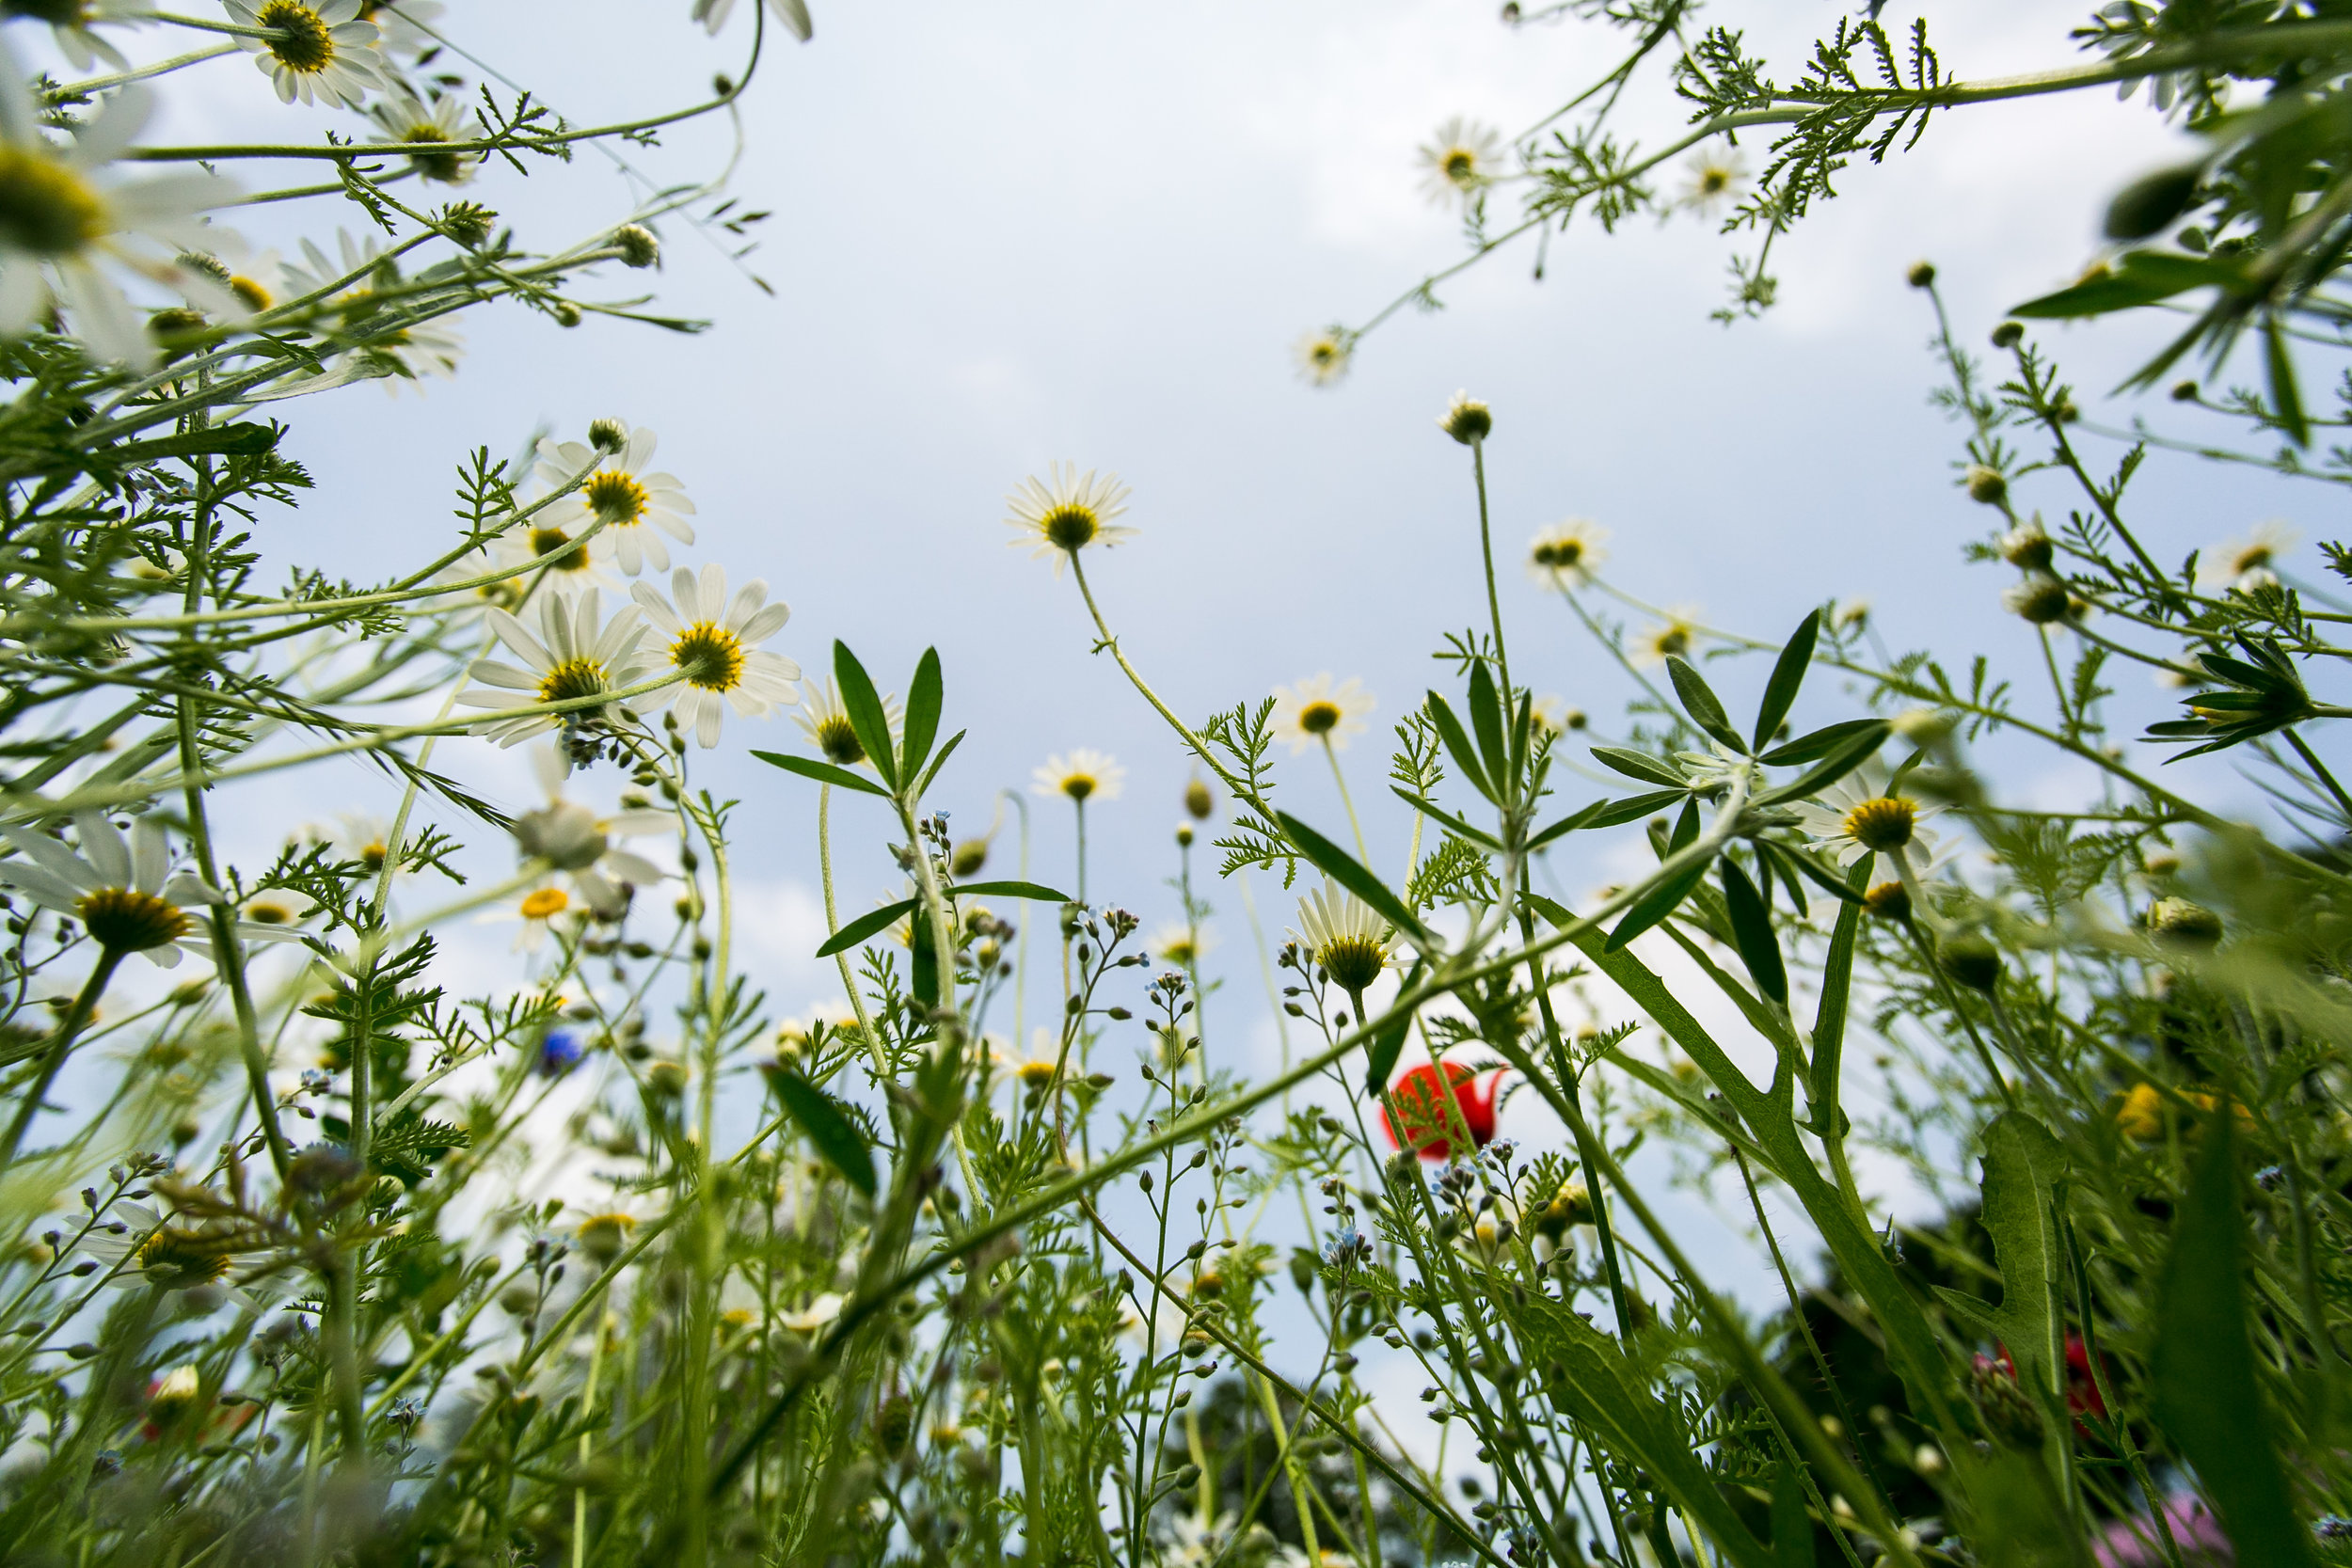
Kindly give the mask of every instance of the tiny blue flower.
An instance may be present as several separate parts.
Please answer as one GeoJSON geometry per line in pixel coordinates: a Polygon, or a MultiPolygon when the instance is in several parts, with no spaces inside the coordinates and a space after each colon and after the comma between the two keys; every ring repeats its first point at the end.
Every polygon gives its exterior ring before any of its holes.
{"type": "Polygon", "coordinates": [[[540,1049],[538,1069],[545,1076],[557,1079],[569,1071],[581,1059],[582,1050],[578,1038],[572,1032],[564,1030],[550,1030],[544,1038],[540,1049]]]}

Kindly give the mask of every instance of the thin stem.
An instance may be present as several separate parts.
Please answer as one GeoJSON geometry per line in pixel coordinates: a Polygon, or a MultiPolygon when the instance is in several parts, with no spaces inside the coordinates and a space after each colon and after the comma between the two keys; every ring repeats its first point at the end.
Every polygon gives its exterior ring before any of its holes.
{"type": "Polygon", "coordinates": [[[1489,604],[1494,647],[1506,715],[1512,711],[1514,705],[1492,550],[1488,496],[1484,467],[1484,437],[1470,441],[1479,512],[1480,540],[1486,594],[1489,604]]]}
{"type": "Polygon", "coordinates": [[[2318,781],[2324,785],[2344,814],[2347,822],[2352,822],[2352,798],[2291,724],[2281,731],[2287,740],[2314,773],[2318,781]]]}
{"type": "Polygon", "coordinates": [[[1326,732],[1318,737],[1330,767],[1350,824],[1359,860],[1367,865],[1371,865],[1371,859],[1356,811],[1329,733],[1326,732]]]}
{"type": "MultiPolygon", "coordinates": [[[[828,937],[839,930],[830,847],[829,812],[832,784],[820,784],[818,830],[822,894],[828,937]]],[[[852,974],[847,951],[834,954],[839,974],[862,1036],[867,1045],[878,1077],[887,1077],[888,1071],[879,1034],[874,1028],[852,974]]]]}
{"type": "Polygon", "coordinates": [[[0,1145],[0,1168],[12,1164],[25,1134],[80,1032],[86,1027],[124,953],[119,949],[102,945],[98,958],[43,1056],[41,1064],[0,1145]]]}

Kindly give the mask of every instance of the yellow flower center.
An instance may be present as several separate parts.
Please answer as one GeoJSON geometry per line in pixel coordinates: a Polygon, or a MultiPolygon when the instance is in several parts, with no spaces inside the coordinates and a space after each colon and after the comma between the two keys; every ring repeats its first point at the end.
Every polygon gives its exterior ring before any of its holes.
{"type": "Polygon", "coordinates": [[[139,951],[164,945],[184,936],[190,925],[184,912],[154,895],[129,888],[103,888],[83,895],[75,908],[90,936],[105,947],[119,952],[139,951]]]}
{"type": "Polygon", "coordinates": [[[249,309],[258,312],[270,309],[275,300],[267,289],[252,278],[238,274],[229,279],[228,286],[232,293],[249,309]]]}
{"type": "Polygon", "coordinates": [[[671,657],[674,667],[685,674],[688,685],[710,691],[729,691],[740,684],[745,661],[744,648],[736,634],[723,626],[704,620],[687,627],[672,645],[671,657]]]}
{"type": "Polygon", "coordinates": [[[1059,790],[1074,801],[1081,802],[1096,791],[1099,782],[1091,775],[1081,772],[1073,772],[1064,776],[1059,784],[1059,790]]]}
{"type": "Polygon", "coordinates": [[[269,925],[291,925],[297,916],[291,903],[271,900],[264,898],[249,903],[245,910],[245,918],[257,924],[269,925]]]}
{"type": "Polygon", "coordinates": [[[230,1255],[218,1239],[189,1229],[164,1226],[149,1235],[135,1253],[138,1269],[149,1283],[167,1290],[182,1290],[215,1282],[230,1270],[230,1255]]]}
{"type": "MultiPolygon", "coordinates": [[[[465,174],[465,159],[462,154],[448,152],[411,154],[411,163],[423,178],[450,183],[459,182],[465,174]]],[[[457,139],[436,122],[414,122],[400,131],[398,140],[412,145],[436,145],[457,139]]]]}
{"type": "Polygon", "coordinates": [[[531,531],[528,541],[532,554],[538,562],[553,570],[566,572],[584,570],[590,563],[585,554],[579,546],[571,545],[569,534],[560,528],[551,526],[538,526],[531,531]]]}
{"type": "Polygon", "coordinates": [[[524,918],[530,920],[544,920],[563,911],[569,906],[568,895],[561,888],[545,888],[531,893],[521,901],[520,911],[524,918]]]}
{"type": "Polygon", "coordinates": [[[358,854],[359,861],[371,871],[380,870],[387,860],[389,852],[388,846],[380,840],[373,840],[362,847],[358,854]]]}
{"type": "Polygon", "coordinates": [[[1298,721],[1302,730],[1312,736],[1324,736],[1335,729],[1343,717],[1342,710],[1335,703],[1326,700],[1308,703],[1301,709],[1298,721]]]}
{"type": "Polygon", "coordinates": [[[1708,166],[1701,171],[1696,182],[1698,193],[1703,197],[1717,196],[1728,188],[1731,182],[1731,175],[1727,169],[1717,166],[1708,166]]]}
{"type": "Polygon", "coordinates": [[[318,12],[300,0],[268,0],[256,15],[260,26],[277,30],[281,36],[269,40],[269,53],[285,67],[301,74],[314,74],[323,71],[335,59],[337,51],[329,28],[318,12]]]}
{"type": "Polygon", "coordinates": [[[607,469],[593,475],[583,486],[583,496],[592,512],[609,526],[617,527],[632,526],[641,522],[650,503],[649,492],[629,473],[607,469]]]}
{"type": "Polygon", "coordinates": [[[1679,656],[1687,652],[1690,644],[1690,629],[1684,626],[1677,625],[1661,628],[1654,637],[1654,647],[1661,656],[1679,656]]]}
{"type": "Polygon", "coordinates": [[[2240,576],[2268,566],[2274,559],[2274,549],[2269,544],[2256,543],[2245,546],[2236,553],[2232,563],[2232,576],[2240,576]]]}
{"type": "Polygon", "coordinates": [[[1100,519],[1091,508],[1073,503],[1057,507],[1046,514],[1040,523],[1041,531],[1047,541],[1060,548],[1073,552],[1090,543],[1099,532],[1100,519]]]}
{"type": "Polygon", "coordinates": [[[1329,339],[1322,339],[1312,342],[1308,351],[1310,360],[1317,369],[1327,369],[1337,363],[1341,356],[1341,349],[1337,342],[1329,339]]]}
{"type": "Polygon", "coordinates": [[[1021,1063],[1017,1069],[1017,1075],[1025,1084],[1034,1087],[1041,1087],[1052,1080],[1056,1071],[1056,1062],[1042,1060],[1027,1060],[1021,1063]]]}
{"type": "Polygon", "coordinates": [[[1532,550],[1532,558],[1536,565],[1557,570],[1574,568],[1581,561],[1584,546],[1582,540],[1571,537],[1539,542],[1532,550]]]}
{"type": "Polygon", "coordinates": [[[1360,990],[1372,984],[1385,967],[1386,958],[1378,942],[1366,937],[1351,936],[1333,939],[1326,943],[1316,956],[1316,960],[1335,984],[1351,992],[1360,990]]]}
{"type": "Polygon", "coordinates": [[[838,766],[850,767],[866,760],[866,752],[849,719],[843,714],[830,714],[815,721],[817,742],[827,758],[838,766]]]}
{"type": "Polygon", "coordinates": [[[1441,160],[1441,167],[1445,178],[1457,185],[1468,185],[1477,177],[1477,154],[1470,149],[1457,147],[1448,150],[1441,160]]]}
{"type": "Polygon", "coordinates": [[[1846,832],[1866,848],[1883,853],[1899,849],[1913,842],[1916,814],[1915,802],[1902,797],[1883,797],[1863,801],[1851,809],[1842,820],[1846,832]]]}
{"type": "Polygon", "coordinates": [[[605,669],[596,659],[574,658],[555,665],[543,675],[538,690],[539,701],[547,703],[559,702],[595,695],[608,690],[605,669]]]}
{"type": "Polygon", "coordinates": [[[0,243],[38,256],[63,256],[77,252],[107,230],[104,207],[97,192],[61,161],[42,151],[0,145],[0,243]]]}

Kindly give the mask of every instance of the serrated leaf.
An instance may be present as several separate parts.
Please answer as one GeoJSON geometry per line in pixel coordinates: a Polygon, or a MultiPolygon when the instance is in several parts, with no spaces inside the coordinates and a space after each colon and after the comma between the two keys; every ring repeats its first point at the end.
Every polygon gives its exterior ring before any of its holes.
{"type": "Polygon", "coordinates": [[[823,784],[888,799],[888,792],[871,781],[832,764],[790,754],[755,750],[750,753],[755,757],[785,770],[823,784]]]}
{"type": "Polygon", "coordinates": [[[1769,912],[1751,879],[1735,860],[1724,856],[1718,861],[1727,918],[1740,957],[1758,990],[1772,1001],[1786,1005],[1788,996],[1786,971],[1771,924],[1769,912]]]}
{"type": "Polygon", "coordinates": [[[834,671],[846,713],[869,762],[894,791],[899,781],[886,711],[870,677],[844,641],[834,641],[834,671]]]}
{"type": "Polygon", "coordinates": [[[829,957],[854,946],[915,911],[919,906],[919,899],[909,898],[872,911],[843,927],[817,950],[817,958],[829,957]]]}
{"type": "Polygon", "coordinates": [[[919,777],[935,737],[944,699],[944,687],[941,663],[935,648],[927,648],[918,664],[909,689],[902,734],[898,777],[905,779],[919,777]]]}
{"type": "Polygon", "coordinates": [[[1283,831],[1303,856],[1373,909],[1400,932],[1409,935],[1424,949],[1436,944],[1425,927],[1378,878],[1338,846],[1294,816],[1279,811],[1275,814],[1283,831]]]}
{"type": "Polygon", "coordinates": [[[1697,671],[1678,656],[1669,656],[1666,662],[1670,678],[1683,708],[1696,726],[1711,737],[1736,752],[1744,754],[1749,749],[1729,722],[1727,715],[1721,703],[1697,671]]]}
{"type": "Polygon", "coordinates": [[[780,1072],[771,1080],[779,1099],[820,1155],[838,1171],[850,1185],[870,1199],[877,1191],[877,1179],[871,1149],[841,1105],[798,1072],[780,1072]]]}
{"type": "Polygon", "coordinates": [[[2237,1193],[2233,1104],[2225,1096],[2200,1127],[2201,1152],[2178,1210],[2173,1244],[2158,1287],[2157,1338],[2149,1370],[2155,1415],[2217,1506],[2238,1561],[2268,1568],[2305,1568],[2313,1561],[2307,1531],[2296,1518],[2265,1403],[2263,1377],[2252,1348],[2244,1281],[2245,1223],[2237,1193]]]}
{"type": "Polygon", "coordinates": [[[1991,1312],[2023,1384],[2051,1401],[2063,1400],[2065,1370],[2062,1343],[2063,1311],[2060,1294],[2063,1257],[2053,1203],[2055,1188],[2065,1173],[2065,1152],[2043,1125],[2019,1111],[1998,1117],[1985,1131],[1980,1221],[1991,1239],[2003,1285],[2003,1301],[1991,1312]]]}
{"type": "Polygon", "coordinates": [[[1753,736],[1754,745],[1760,748],[1767,743],[1788,713],[1809,670],[1810,662],[1818,639],[1820,613],[1817,609],[1805,618],[1781,651],[1760,704],[1753,736]]]}
{"type": "Polygon", "coordinates": [[[1590,749],[1590,755],[1613,770],[1644,783],[1687,789],[1687,779],[1669,763],[1643,752],[1613,746],[1597,746],[1590,749]]]}

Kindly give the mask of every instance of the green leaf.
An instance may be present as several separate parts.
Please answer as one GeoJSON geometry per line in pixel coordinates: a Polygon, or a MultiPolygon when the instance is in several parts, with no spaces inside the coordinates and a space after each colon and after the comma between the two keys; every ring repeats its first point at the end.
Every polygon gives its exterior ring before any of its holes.
{"type": "Polygon", "coordinates": [[[1878,720],[1864,719],[1837,722],[1810,733],[1761,755],[1759,760],[1768,765],[1782,766],[1801,764],[1825,755],[1846,742],[1850,738],[1883,722],[1878,720]]]}
{"type": "Polygon", "coordinates": [[[2003,1287],[2003,1299],[1993,1314],[2023,1386],[2035,1391],[2054,1411],[2062,1403],[2065,1383],[2061,1287],[2063,1257],[2053,1202],[2056,1184],[2064,1177],[2064,1150],[2043,1125],[2021,1112],[2007,1112],[1986,1130],[1980,1220],[1993,1243],[2003,1287]]]}
{"type": "Polygon", "coordinates": [[[1807,673],[1818,638],[1820,612],[1817,609],[1804,620],[1780,653],[1760,705],[1753,735],[1755,747],[1765,746],[1788,713],[1807,673]]]}
{"type": "Polygon", "coordinates": [[[1679,789],[1687,788],[1687,780],[1677,769],[1661,760],[1638,752],[1613,746],[1597,746],[1590,749],[1593,757],[1613,770],[1644,783],[1666,785],[1679,789]]]}
{"type": "Polygon", "coordinates": [[[2227,260],[2149,250],[2125,252],[2113,265],[2070,287],[2010,308],[2010,316],[2044,319],[2092,316],[2153,304],[2192,289],[2216,285],[2233,292],[2244,282],[2241,268],[2227,260]]]}
{"type": "Polygon", "coordinates": [[[92,462],[125,466],[169,458],[200,455],[251,455],[274,449],[286,428],[278,425],[238,422],[99,449],[91,454],[92,462]]]}
{"type": "Polygon", "coordinates": [[[953,890],[959,896],[971,895],[1011,897],[1060,904],[1073,902],[1068,895],[1039,883],[1022,880],[998,880],[960,884],[953,890]]]}
{"type": "Polygon", "coordinates": [[[844,641],[834,641],[834,670],[846,713],[867,758],[894,792],[899,782],[886,711],[870,677],[844,641]]]}
{"type": "MultiPolygon", "coordinates": [[[[1366,1083],[1369,1094],[1377,1097],[1384,1092],[1409,1034],[1412,1013],[1408,1009],[1381,1027],[1368,1044],[1366,1083]]],[[[1400,994],[1408,992],[1420,983],[1426,967],[1426,958],[1417,958],[1400,988],[1400,994]]]]}
{"type": "Polygon", "coordinates": [[[936,1008],[941,1003],[937,948],[933,931],[933,921],[919,911],[913,920],[910,963],[912,994],[914,1001],[925,1008],[936,1008]]]}
{"type": "Polygon", "coordinates": [[[2267,1568],[2302,1568],[2313,1562],[2307,1534],[2295,1514],[2262,1391],[2264,1380],[2253,1351],[2244,1285],[2245,1223],[2237,1193],[2233,1105],[2225,1095],[2201,1126],[2201,1151],[2177,1212],[2173,1247],[2159,1286],[2156,1341],[2149,1369],[2154,1413],[2181,1454],[2193,1465],[2236,1549],[2236,1560],[2267,1568]]]}
{"type": "Polygon", "coordinates": [[[1785,1006],[1788,996],[1786,972],[1767,910],[1753,882],[1736,861],[1726,856],[1719,859],[1720,874],[1729,923],[1740,957],[1758,990],[1773,1001],[1785,1006]]]}
{"type": "Polygon", "coordinates": [[[854,946],[915,911],[920,900],[909,898],[872,911],[843,927],[818,949],[816,956],[819,958],[832,956],[854,946]]]}
{"type": "Polygon", "coordinates": [[[1732,726],[1721,703],[1695,669],[1678,656],[1669,656],[1667,661],[1668,672],[1681,705],[1695,725],[1710,736],[1737,752],[1745,753],[1748,748],[1732,726]]]}
{"type": "Polygon", "coordinates": [[[1594,801],[1534,833],[1527,842],[1525,847],[1531,853],[1546,847],[1562,836],[1591,825],[1612,804],[1607,799],[1594,801]]]}
{"type": "Polygon", "coordinates": [[[1691,867],[1657,886],[1636,902],[1608,937],[1607,949],[1614,953],[1666,919],[1705,878],[1711,856],[1703,858],[1691,867]]]}
{"type": "Polygon", "coordinates": [[[1688,802],[1687,790],[1676,789],[1649,793],[1604,803],[1605,808],[1597,813],[1584,826],[1594,828],[1611,827],[1639,819],[1678,802],[1688,802]]]}
{"type": "MultiPolygon", "coordinates": [[[[1819,1126],[1820,1113],[1838,1104],[1843,1035],[1849,1005],[1854,951],[1863,910],[1858,900],[1869,870],[1867,860],[1855,865],[1846,885],[1847,902],[1842,903],[1822,968],[1820,996],[1814,1031],[1808,1099],[1817,1117],[1816,1134],[1826,1136],[1836,1130],[1819,1126]]],[[[1788,857],[1811,875],[1810,864],[1801,855],[1788,857]]]]}
{"type": "Polygon", "coordinates": [[[1469,683],[1468,705],[1473,729],[1486,762],[1487,777],[1500,786],[1509,778],[1509,760],[1505,743],[1502,706],[1493,680],[1484,660],[1472,663],[1469,683]]]}
{"type": "Polygon", "coordinates": [[[778,1072],[771,1081],[779,1099],[818,1152],[853,1187],[870,1199],[876,1193],[878,1183],[871,1151],[851,1119],[838,1102],[796,1071],[778,1072]]]}
{"type": "MultiPolygon", "coordinates": [[[[1450,831],[1478,845],[1499,852],[1502,847],[1489,834],[1449,814],[1424,798],[1414,794],[1397,785],[1391,785],[1392,792],[1413,808],[1439,823],[1450,831]]],[[[1531,842],[1530,848],[1536,847],[1531,842]]]]}
{"type": "Polygon", "coordinates": [[[1491,801],[1499,802],[1499,797],[1458,719],[1442,697],[1432,689],[1426,696],[1426,709],[1448,752],[1469,782],[1491,801]]]}
{"type": "Polygon", "coordinates": [[[1399,931],[1410,935],[1424,948],[1436,943],[1422,924],[1379,879],[1344,850],[1294,816],[1278,811],[1276,816],[1286,835],[1309,861],[1363,901],[1399,931]]]}
{"type": "Polygon", "coordinates": [[[2310,427],[2298,388],[2296,377],[2282,322],[2275,310],[2265,314],[2263,330],[2267,375],[2274,410],[2285,434],[2298,447],[2309,445],[2310,427]]]}
{"type": "Polygon", "coordinates": [[[834,765],[795,755],[755,750],[750,753],[755,757],[786,770],[823,784],[889,799],[888,792],[869,780],[834,765]]]}
{"type": "Polygon", "coordinates": [[[935,736],[944,699],[941,663],[935,648],[928,648],[919,661],[910,688],[902,736],[898,776],[909,780],[919,776],[935,736]]]}
{"type": "Polygon", "coordinates": [[[1892,727],[1882,721],[1872,721],[1866,731],[1859,733],[1796,780],[1758,795],[1751,804],[1756,807],[1769,806],[1784,800],[1807,798],[1829,786],[1867,762],[1882,746],[1892,727]]]}
{"type": "Polygon", "coordinates": [[[914,795],[918,800],[928,792],[933,780],[961,742],[968,732],[959,731],[939,749],[916,784],[914,795]]]}
{"type": "Polygon", "coordinates": [[[1815,1568],[1814,1542],[1802,1479],[1796,1463],[1784,1463],[1774,1473],[1772,1494],[1771,1512],[1774,1568],[1815,1568]]]}

